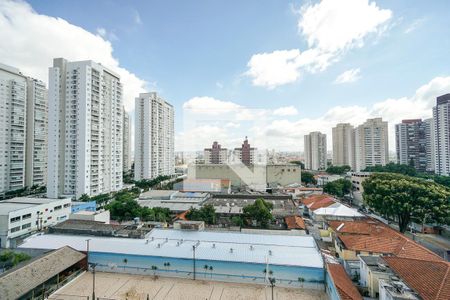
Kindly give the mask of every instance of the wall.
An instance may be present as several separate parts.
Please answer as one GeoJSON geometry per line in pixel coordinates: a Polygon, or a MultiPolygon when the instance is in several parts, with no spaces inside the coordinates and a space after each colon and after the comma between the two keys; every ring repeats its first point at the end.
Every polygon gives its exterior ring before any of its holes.
{"type": "MultiPolygon", "coordinates": [[[[89,254],[89,262],[97,263],[96,269],[100,271],[148,275],[157,275],[171,277],[193,278],[193,259],[188,259],[120,254],[93,252],[89,254]],[[156,266],[158,270],[152,270],[152,266],[156,266]],[[163,266],[169,261],[170,266],[163,266]]],[[[251,283],[266,284],[266,275],[263,271],[268,267],[264,264],[246,263],[209,260],[198,260],[196,262],[196,279],[203,280],[211,280],[231,282],[244,282],[251,283]],[[204,266],[208,266],[207,270],[204,266]]],[[[275,277],[277,286],[293,287],[302,288],[323,289],[324,279],[324,270],[321,268],[315,268],[291,266],[269,265],[268,269],[274,273],[269,276],[275,277]],[[304,283],[298,280],[299,277],[304,278],[304,283]]]]}
{"type": "Polygon", "coordinates": [[[327,271],[325,276],[326,278],[326,292],[329,297],[330,300],[339,300],[341,299],[333,282],[327,271]]]}
{"type": "Polygon", "coordinates": [[[294,165],[254,165],[249,167],[242,165],[189,165],[188,170],[188,179],[229,179],[233,187],[238,188],[242,186],[258,186],[264,189],[267,185],[271,186],[276,185],[286,185],[294,183],[299,183],[301,180],[301,171],[300,166],[294,165]]]}

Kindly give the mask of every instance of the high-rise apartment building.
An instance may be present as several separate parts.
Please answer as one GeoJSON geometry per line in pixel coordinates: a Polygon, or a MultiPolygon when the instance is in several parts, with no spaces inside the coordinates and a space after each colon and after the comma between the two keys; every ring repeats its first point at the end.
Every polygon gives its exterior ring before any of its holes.
{"type": "Polygon", "coordinates": [[[154,178],[160,175],[171,175],[175,173],[174,159],[174,110],[173,106],[158,96],[154,91],[150,93],[141,93],[135,100],[135,131],[134,170],[135,180],[149,179],[154,178]]]}
{"type": "Polygon", "coordinates": [[[434,172],[435,168],[435,135],[434,124],[434,120],[433,118],[429,118],[424,120],[426,131],[426,138],[425,136],[426,142],[425,141],[426,147],[426,153],[427,165],[426,170],[429,172],[434,172]]]}
{"type": "Polygon", "coordinates": [[[26,164],[25,185],[29,187],[37,185],[45,185],[47,182],[47,145],[48,139],[47,137],[48,113],[47,90],[45,85],[42,81],[30,78],[27,78],[27,120],[26,133],[27,137],[26,148],[26,164]]]}
{"type": "Polygon", "coordinates": [[[340,166],[346,165],[350,166],[354,171],[355,167],[355,141],[354,128],[351,124],[347,123],[341,123],[336,125],[332,130],[333,156],[333,160],[332,158],[333,165],[340,166]]]}
{"type": "Polygon", "coordinates": [[[0,179],[0,192],[23,188],[24,186],[43,185],[46,179],[46,151],[47,147],[46,136],[47,117],[46,92],[45,84],[41,81],[33,79],[24,75],[16,68],[0,64],[0,179]]]}
{"type": "Polygon", "coordinates": [[[249,144],[248,139],[246,136],[245,139],[241,147],[239,148],[235,148],[234,151],[234,156],[237,160],[245,165],[249,166],[254,164],[257,160],[256,155],[257,148],[253,147],[249,144]]]}
{"type": "Polygon", "coordinates": [[[48,197],[55,198],[65,194],[80,197],[83,193],[91,196],[122,189],[122,177],[123,125],[122,86],[119,75],[99,64],[92,61],[86,61],[70,62],[62,58],[55,58],[52,66],[49,70],[49,112],[48,129],[49,133],[48,154],[49,158],[47,192],[48,197]]]}
{"type": "Polygon", "coordinates": [[[130,170],[131,168],[131,134],[130,117],[128,113],[123,108],[123,151],[122,149],[123,157],[123,171],[125,172],[130,170]]]}
{"type": "Polygon", "coordinates": [[[435,172],[440,175],[450,175],[450,93],[437,97],[437,103],[433,110],[435,150],[435,172]]]}
{"type": "Polygon", "coordinates": [[[205,163],[208,164],[223,164],[227,163],[228,157],[228,152],[227,148],[222,148],[220,144],[216,141],[214,141],[211,148],[205,148],[204,151],[204,155],[205,163]]]}
{"type": "Polygon", "coordinates": [[[360,171],[365,169],[366,167],[380,165],[384,166],[388,163],[389,159],[388,129],[388,123],[382,120],[382,118],[375,118],[373,119],[369,119],[363,124],[358,126],[355,130],[355,171],[360,171]]]}
{"type": "Polygon", "coordinates": [[[427,138],[430,134],[430,125],[420,119],[412,119],[410,120],[402,120],[402,123],[395,125],[396,145],[397,163],[410,165],[420,172],[427,172],[427,155],[429,155],[427,142],[427,138]]]}
{"type": "Polygon", "coordinates": [[[327,167],[327,147],[326,134],[322,134],[321,132],[312,132],[309,134],[304,136],[304,146],[305,164],[305,168],[311,170],[325,170],[327,167]]]}

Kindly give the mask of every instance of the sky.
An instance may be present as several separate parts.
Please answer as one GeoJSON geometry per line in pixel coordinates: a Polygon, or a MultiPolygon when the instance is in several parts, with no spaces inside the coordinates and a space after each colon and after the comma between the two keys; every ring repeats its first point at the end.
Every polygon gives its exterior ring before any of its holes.
{"type": "Polygon", "coordinates": [[[229,148],[238,147],[246,135],[253,147],[303,152],[303,136],[312,131],[327,133],[329,149],[331,151],[331,128],[342,121],[360,126],[367,118],[380,117],[389,122],[389,148],[395,150],[394,124],[408,118],[429,118],[437,96],[450,92],[450,27],[448,23],[450,2],[445,0],[424,1],[416,0],[381,1],[347,0],[282,1],[278,0],[218,1],[174,1],[124,1],[102,0],[54,1],[46,0],[20,1],[0,0],[0,62],[20,69],[23,73],[48,82],[48,70],[54,57],[64,57],[70,60],[95,60],[119,72],[124,88],[124,104],[129,114],[134,115],[134,99],[140,92],[156,91],[175,108],[176,150],[199,150],[211,145],[214,140],[229,148]]]}

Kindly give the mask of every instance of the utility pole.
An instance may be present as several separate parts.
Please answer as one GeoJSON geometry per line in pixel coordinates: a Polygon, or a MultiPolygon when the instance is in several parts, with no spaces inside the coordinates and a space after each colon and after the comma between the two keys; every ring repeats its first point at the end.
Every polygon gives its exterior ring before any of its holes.
{"type": "Polygon", "coordinates": [[[197,279],[196,278],[196,260],[195,255],[196,247],[197,246],[193,245],[193,280],[197,279]]]}
{"type": "Polygon", "coordinates": [[[97,299],[95,297],[95,270],[96,264],[93,263],[92,265],[93,273],[93,285],[92,298],[93,300],[97,299]]]}
{"type": "Polygon", "coordinates": [[[276,280],[275,278],[271,277],[270,276],[269,281],[271,286],[272,300],[274,300],[274,288],[276,280]]]}

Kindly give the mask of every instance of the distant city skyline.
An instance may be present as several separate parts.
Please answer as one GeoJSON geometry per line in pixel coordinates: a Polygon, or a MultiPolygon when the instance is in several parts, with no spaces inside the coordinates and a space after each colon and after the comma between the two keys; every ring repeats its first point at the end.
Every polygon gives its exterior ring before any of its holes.
{"type": "Polygon", "coordinates": [[[0,2],[0,39],[14,42],[0,44],[0,55],[3,63],[16,67],[32,77],[48,82],[47,69],[54,57],[65,57],[70,60],[95,60],[118,73],[124,85],[124,104],[131,117],[130,122],[134,128],[134,97],[141,92],[156,91],[175,106],[175,150],[201,150],[212,142],[211,135],[221,140],[224,147],[229,147],[248,135],[260,149],[264,143],[277,150],[304,151],[303,136],[312,131],[321,131],[327,135],[327,143],[331,145],[331,130],[336,124],[346,122],[358,127],[368,118],[381,117],[389,123],[389,151],[395,151],[395,125],[404,119],[429,118],[437,96],[450,92],[449,56],[447,52],[450,29],[447,25],[449,1],[434,1],[432,5],[418,1],[375,1],[359,0],[337,1],[325,0],[284,2],[280,1],[255,1],[237,2],[230,5],[229,1],[184,3],[158,3],[131,1],[119,5],[109,1],[90,2],[88,10],[82,2],[11,1],[0,2]],[[227,119],[226,127],[216,123],[185,128],[185,111],[200,110],[209,115],[219,112],[245,112],[247,120],[264,118],[266,122],[259,124],[227,119]],[[190,142],[196,136],[195,145],[190,142]]]}

